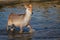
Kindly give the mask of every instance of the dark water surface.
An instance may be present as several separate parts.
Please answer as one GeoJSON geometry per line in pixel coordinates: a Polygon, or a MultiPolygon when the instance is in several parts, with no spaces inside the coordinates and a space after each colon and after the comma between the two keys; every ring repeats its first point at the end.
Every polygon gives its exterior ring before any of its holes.
{"type": "Polygon", "coordinates": [[[5,6],[5,7],[0,9],[0,15],[1,13],[0,18],[0,40],[60,40],[60,9],[59,5],[53,4],[46,4],[46,6],[43,2],[42,4],[40,3],[32,3],[33,7],[33,13],[32,17],[31,22],[30,21],[32,28],[36,31],[31,34],[14,34],[16,33],[10,34],[6,32],[6,27],[9,14],[12,13],[20,14],[21,12],[21,14],[25,12],[25,9],[22,2],[21,4],[17,4],[12,6],[13,7],[9,6],[5,6]]]}

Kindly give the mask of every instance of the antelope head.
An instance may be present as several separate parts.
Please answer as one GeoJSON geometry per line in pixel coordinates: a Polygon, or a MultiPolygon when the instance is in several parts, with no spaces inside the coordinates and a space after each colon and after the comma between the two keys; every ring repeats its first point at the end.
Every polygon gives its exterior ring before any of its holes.
{"type": "Polygon", "coordinates": [[[32,14],[32,5],[30,3],[29,5],[25,5],[27,15],[28,14],[32,14]]]}

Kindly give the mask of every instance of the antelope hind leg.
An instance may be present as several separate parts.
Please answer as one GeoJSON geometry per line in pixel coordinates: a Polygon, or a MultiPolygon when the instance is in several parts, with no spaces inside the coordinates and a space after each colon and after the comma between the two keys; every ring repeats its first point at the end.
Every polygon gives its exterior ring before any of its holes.
{"type": "Polygon", "coordinates": [[[8,27],[7,25],[6,31],[8,31],[8,27]]]}

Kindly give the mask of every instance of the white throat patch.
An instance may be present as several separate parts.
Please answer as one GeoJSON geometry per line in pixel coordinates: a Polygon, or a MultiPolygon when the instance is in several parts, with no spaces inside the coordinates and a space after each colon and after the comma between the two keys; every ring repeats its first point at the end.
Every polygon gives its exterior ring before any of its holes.
{"type": "Polygon", "coordinates": [[[31,15],[31,13],[29,9],[27,7],[26,12],[26,14],[31,15]]]}

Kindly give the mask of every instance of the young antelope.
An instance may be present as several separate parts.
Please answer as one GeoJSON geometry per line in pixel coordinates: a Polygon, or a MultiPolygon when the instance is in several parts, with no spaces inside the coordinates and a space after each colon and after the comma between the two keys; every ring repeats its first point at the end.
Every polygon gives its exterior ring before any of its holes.
{"type": "MultiPolygon", "coordinates": [[[[30,24],[29,23],[31,19],[32,13],[32,5],[31,4],[23,6],[27,9],[26,10],[25,14],[17,14],[11,13],[8,18],[8,21],[7,32],[10,25],[11,27],[13,24],[17,27],[20,27],[20,33],[22,33],[23,29],[22,28],[26,26],[27,27],[29,27],[30,31],[29,30],[30,34],[32,32],[32,28],[30,24]]],[[[12,28],[12,30],[13,30],[13,29],[12,28]]]]}

